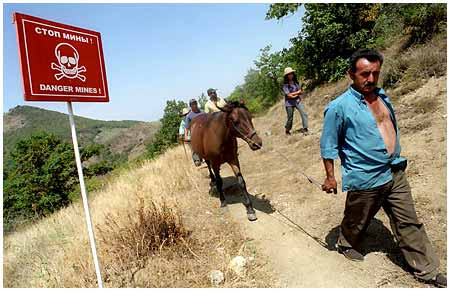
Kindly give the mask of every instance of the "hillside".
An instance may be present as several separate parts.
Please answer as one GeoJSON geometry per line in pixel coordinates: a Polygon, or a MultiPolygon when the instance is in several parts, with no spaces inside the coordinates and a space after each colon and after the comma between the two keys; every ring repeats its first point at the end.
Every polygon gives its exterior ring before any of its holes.
{"type": "MultiPolygon", "coordinates": [[[[343,80],[318,88],[306,96],[305,105],[310,115],[311,135],[305,136],[298,134],[288,137],[284,135],[281,116],[285,115],[282,102],[275,105],[264,115],[254,119],[255,127],[263,138],[264,149],[253,153],[241,139],[239,147],[241,166],[259,218],[256,222],[251,223],[247,221],[239,190],[233,186],[236,182],[229,167],[225,165],[222,170],[230,212],[224,213],[218,209],[218,198],[208,195],[209,179],[206,167],[195,168],[185,156],[181,146],[170,150],[154,162],[149,162],[110,181],[105,189],[97,193],[91,203],[91,212],[97,232],[101,265],[107,287],[212,287],[207,275],[213,268],[224,271],[226,278],[225,287],[425,287],[404,270],[405,264],[391,234],[387,217],[381,210],[369,228],[365,263],[358,264],[349,262],[335,251],[334,245],[345,202],[345,195],[339,191],[337,196],[326,194],[316,188],[296,171],[301,170],[321,182],[324,176],[318,145],[322,127],[322,111],[327,101],[347,88],[349,81],[343,80]],[[191,231],[193,239],[183,251],[162,250],[138,266],[134,260],[117,262],[114,244],[98,233],[110,229],[113,237],[124,235],[123,231],[137,226],[137,215],[141,201],[147,203],[165,201],[180,212],[186,227],[191,231]],[[229,260],[238,253],[252,260],[246,275],[238,278],[227,267],[229,260]],[[289,156],[295,167],[294,169],[278,155],[275,149],[289,156]],[[300,226],[318,241],[298,230],[292,222],[300,226]]],[[[441,267],[444,271],[447,263],[446,218],[446,77],[428,79],[424,85],[408,93],[397,95],[394,103],[402,136],[402,154],[410,160],[407,172],[418,214],[441,260],[441,267]],[[431,102],[433,106],[422,107],[431,102]]],[[[96,285],[92,263],[81,258],[90,258],[88,241],[81,204],[77,203],[28,228],[5,237],[4,285],[19,287],[85,287],[96,285]]],[[[409,84],[404,84],[387,92],[393,96],[409,84]]],[[[300,128],[300,121],[296,113],[294,128],[300,128]]]]}
{"type": "MultiPolygon", "coordinates": [[[[104,121],[75,116],[75,122],[77,130],[80,148],[89,144],[96,143],[105,145],[115,159],[127,160],[137,156],[145,150],[145,144],[150,141],[152,137],[160,127],[159,122],[146,122],[126,120],[122,121],[104,121]]],[[[3,115],[3,129],[4,157],[7,162],[10,151],[19,140],[30,136],[39,131],[46,131],[52,133],[65,140],[71,143],[71,134],[69,124],[68,115],[63,113],[30,106],[16,106],[3,115]]]]}
{"type": "MultiPolygon", "coordinates": [[[[285,109],[281,100],[263,114],[252,119],[256,129],[263,140],[263,149],[252,152],[246,143],[239,139],[239,156],[242,173],[259,219],[253,223],[247,220],[240,190],[229,166],[222,165],[225,194],[229,204],[227,210],[219,209],[219,199],[209,195],[209,176],[206,167],[195,167],[181,146],[173,147],[153,161],[146,161],[134,168],[125,170],[108,179],[105,187],[90,196],[91,215],[95,227],[100,263],[106,287],[217,287],[208,280],[211,270],[221,270],[225,278],[220,287],[431,287],[415,280],[409,272],[393,237],[388,218],[383,211],[379,212],[369,227],[364,249],[365,261],[361,263],[350,262],[336,252],[335,244],[344,209],[346,195],[339,190],[337,195],[327,194],[319,190],[300,174],[301,170],[321,183],[325,177],[319,146],[325,105],[347,89],[351,82],[347,79],[325,84],[307,93],[303,100],[309,116],[310,135],[297,134],[301,122],[297,112],[294,117],[294,135],[284,135],[285,109]],[[165,222],[174,220],[186,236],[173,245],[168,245],[165,239],[149,252],[142,254],[149,241],[148,230],[152,228],[151,219],[165,222]],[[239,277],[228,267],[231,259],[239,254],[247,259],[247,272],[239,277]],[[159,217],[151,211],[154,207],[162,209],[159,217]],[[289,157],[291,164],[284,161],[279,152],[289,157]],[[176,213],[175,220],[169,211],[176,213]]],[[[442,36],[424,45],[404,51],[400,49],[402,41],[383,52],[387,60],[382,69],[384,75],[396,76],[390,84],[382,84],[393,102],[401,135],[402,155],[408,159],[407,177],[411,187],[417,213],[440,259],[440,270],[445,272],[447,265],[447,154],[446,149],[447,109],[446,41],[442,36]]],[[[96,286],[82,204],[77,202],[66,208],[4,238],[4,287],[92,287],[96,286]]],[[[339,187],[341,174],[338,161],[335,169],[339,187]]]]}

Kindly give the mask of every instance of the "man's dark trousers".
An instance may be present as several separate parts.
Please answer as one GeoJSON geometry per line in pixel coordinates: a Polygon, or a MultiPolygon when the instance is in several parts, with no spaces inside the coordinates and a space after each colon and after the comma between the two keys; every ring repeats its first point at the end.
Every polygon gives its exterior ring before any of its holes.
{"type": "Polygon", "coordinates": [[[359,251],[362,240],[371,220],[382,206],[390,219],[391,229],[408,264],[413,268],[415,276],[424,280],[428,280],[432,279],[437,275],[439,266],[439,259],[434,251],[423,226],[418,220],[411,194],[411,189],[403,170],[399,170],[393,173],[393,180],[379,187],[367,190],[357,191],[349,191],[347,195],[343,221],[342,220],[340,234],[338,238],[338,245],[344,247],[351,247],[359,251]]]}

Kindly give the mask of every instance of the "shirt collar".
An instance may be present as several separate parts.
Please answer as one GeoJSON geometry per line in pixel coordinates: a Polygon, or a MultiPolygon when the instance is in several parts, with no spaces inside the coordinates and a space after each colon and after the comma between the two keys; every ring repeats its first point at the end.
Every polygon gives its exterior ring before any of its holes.
{"type": "MultiPolygon", "coordinates": [[[[364,95],[359,92],[352,87],[354,86],[350,86],[349,89],[350,93],[358,99],[360,100],[364,100],[364,95]]],[[[378,86],[374,91],[376,95],[381,97],[384,98],[385,96],[385,92],[382,88],[378,88],[378,86]]]]}

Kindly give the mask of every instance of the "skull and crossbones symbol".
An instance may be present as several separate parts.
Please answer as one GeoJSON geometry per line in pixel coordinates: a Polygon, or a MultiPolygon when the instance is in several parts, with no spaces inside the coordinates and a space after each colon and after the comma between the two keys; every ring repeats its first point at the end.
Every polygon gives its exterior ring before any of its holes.
{"type": "Polygon", "coordinates": [[[64,77],[71,79],[77,78],[84,82],[86,80],[86,76],[79,74],[87,71],[84,66],[79,67],[79,54],[75,48],[71,45],[67,43],[61,43],[56,46],[55,51],[55,55],[58,61],[59,65],[55,63],[51,62],[51,69],[59,71],[60,72],[54,75],[58,81],[64,77]]]}

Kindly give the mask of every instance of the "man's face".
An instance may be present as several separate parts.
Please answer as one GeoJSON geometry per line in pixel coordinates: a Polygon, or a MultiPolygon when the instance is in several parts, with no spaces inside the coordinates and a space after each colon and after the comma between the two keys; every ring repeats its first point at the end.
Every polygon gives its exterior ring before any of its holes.
{"type": "Polygon", "coordinates": [[[353,85],[355,89],[364,95],[368,95],[373,92],[376,87],[380,73],[381,66],[379,61],[371,62],[364,58],[359,58],[356,64],[356,72],[349,71],[349,75],[353,81],[353,85]]]}
{"type": "Polygon", "coordinates": [[[192,110],[193,111],[195,112],[198,111],[198,107],[197,102],[194,102],[193,104],[192,102],[190,106],[192,110]]]}
{"type": "Polygon", "coordinates": [[[217,95],[215,91],[210,92],[208,95],[210,98],[211,99],[215,99],[213,100],[217,99],[217,95]]]}

